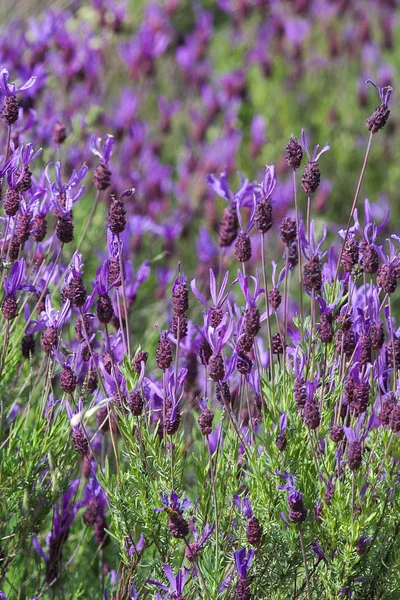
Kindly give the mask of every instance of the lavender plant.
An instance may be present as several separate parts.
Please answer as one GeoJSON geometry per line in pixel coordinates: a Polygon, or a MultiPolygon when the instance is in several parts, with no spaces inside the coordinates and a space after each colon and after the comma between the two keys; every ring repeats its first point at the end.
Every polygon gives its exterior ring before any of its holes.
{"type": "MultiPolygon", "coordinates": [[[[392,87],[373,84],[379,95],[379,105],[366,120],[366,149],[353,199],[347,201],[346,227],[313,219],[314,198],[320,191],[324,169],[331,159],[328,144],[309,153],[304,129],[279,145],[284,170],[270,162],[259,178],[229,176],[236,161],[235,121],[239,100],[246,92],[244,73],[239,70],[220,76],[221,96],[207,85],[212,14],[199,9],[193,28],[176,47],[176,60],[190,88],[202,92],[204,114],[192,113],[192,132],[176,180],[155,141],[147,136],[148,123],[137,117],[137,101],[130,88],[123,90],[116,114],[85,122],[85,139],[77,145],[75,114],[99,83],[101,55],[94,44],[77,44],[78,34],[51,14],[26,47],[30,68],[23,69],[10,49],[10,60],[24,83],[18,87],[8,69],[2,72],[4,148],[0,166],[3,197],[0,282],[2,287],[0,338],[0,594],[4,598],[215,599],[314,598],[398,598],[399,533],[400,329],[397,325],[397,282],[400,275],[399,235],[388,230],[389,215],[363,197],[370,161],[388,134],[392,87]],[[45,113],[53,96],[42,67],[60,68],[49,51],[53,43],[62,51],[71,104],[49,120],[36,120],[36,110],[45,113]],[[226,131],[215,142],[206,137],[223,105],[226,131]],[[198,259],[184,249],[199,224],[198,259]],[[191,186],[201,188],[199,205],[190,202],[191,186]],[[84,72],[77,47],[84,47],[88,65],[84,72]],[[175,192],[184,200],[177,210],[170,198],[175,192]]],[[[153,78],[158,60],[175,40],[176,32],[170,22],[179,4],[171,0],[163,6],[151,3],[135,35],[119,49],[134,78],[153,78]]],[[[123,26],[123,9],[97,2],[92,7],[106,34],[116,35],[123,26]]],[[[230,15],[235,33],[250,10],[265,11],[267,3],[218,2],[219,9],[230,15]]],[[[159,98],[160,130],[167,135],[181,103],[159,98]]],[[[254,161],[266,143],[263,118],[251,121],[251,154],[254,161]]],[[[249,58],[268,68],[261,58],[258,39],[249,58]]]]}

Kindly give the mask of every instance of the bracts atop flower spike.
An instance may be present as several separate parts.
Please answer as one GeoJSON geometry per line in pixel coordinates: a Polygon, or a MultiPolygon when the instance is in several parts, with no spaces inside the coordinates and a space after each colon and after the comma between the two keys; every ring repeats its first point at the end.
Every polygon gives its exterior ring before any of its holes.
{"type": "Polygon", "coordinates": [[[314,148],[312,155],[310,156],[306,142],[305,131],[303,128],[301,136],[303,146],[308,158],[308,163],[305,168],[303,173],[301,185],[305,193],[309,195],[317,191],[320,183],[321,175],[320,170],[318,165],[318,161],[322,154],[330,150],[330,147],[326,141],[324,147],[318,153],[319,147],[318,143],[314,148]]]}
{"type": "Polygon", "coordinates": [[[187,537],[189,533],[189,524],[183,516],[184,510],[190,507],[191,503],[185,496],[180,501],[177,494],[172,491],[169,497],[162,494],[160,496],[163,507],[154,510],[156,513],[164,511],[168,514],[168,525],[171,535],[175,538],[182,539],[187,537]]]}
{"type": "Polygon", "coordinates": [[[19,114],[19,104],[16,98],[16,94],[29,89],[35,84],[37,77],[33,76],[18,88],[14,83],[9,83],[9,72],[7,69],[3,69],[0,73],[0,90],[5,96],[4,104],[1,113],[2,118],[8,126],[12,125],[18,120],[19,114]]]}
{"type": "Polygon", "coordinates": [[[247,577],[254,555],[254,550],[248,550],[248,553],[244,547],[234,553],[234,558],[236,570],[238,574],[238,577],[235,590],[235,596],[236,600],[251,600],[251,592],[249,583],[247,577]]]}
{"type": "Polygon", "coordinates": [[[98,157],[100,161],[95,170],[93,181],[96,187],[100,191],[105,191],[111,184],[111,176],[112,174],[109,168],[109,164],[114,144],[114,136],[107,134],[103,140],[95,134],[93,134],[90,141],[90,149],[93,154],[98,157]]]}
{"type": "Polygon", "coordinates": [[[366,120],[366,125],[368,130],[373,134],[377,133],[381,129],[383,128],[388,120],[390,114],[390,110],[388,109],[388,105],[393,88],[390,86],[386,86],[382,88],[376,85],[372,80],[369,79],[365,82],[372,84],[378,91],[381,103],[374,111],[372,115],[366,120]]]}

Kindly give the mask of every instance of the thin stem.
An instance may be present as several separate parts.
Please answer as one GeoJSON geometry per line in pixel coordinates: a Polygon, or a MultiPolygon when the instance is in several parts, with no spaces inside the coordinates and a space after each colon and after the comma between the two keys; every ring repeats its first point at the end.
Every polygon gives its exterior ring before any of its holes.
{"type": "Polygon", "coordinates": [[[300,305],[300,318],[302,337],[304,337],[303,308],[303,298],[302,275],[302,260],[301,253],[300,230],[300,220],[298,203],[297,194],[296,175],[296,171],[297,170],[293,169],[293,181],[294,197],[296,216],[297,239],[298,261],[298,275],[300,298],[299,297],[300,305]]]}
{"type": "MultiPolygon", "coordinates": [[[[110,339],[107,324],[105,324],[105,328],[107,344],[107,350],[110,356],[111,360],[111,365],[113,376],[117,389],[117,391],[121,405],[123,405],[120,391],[116,376],[114,361],[113,355],[111,349],[110,339]]],[[[112,427],[110,408],[109,404],[107,404],[107,408],[110,427],[110,434],[114,453],[116,460],[117,470],[118,478],[120,474],[120,468],[119,459],[115,443],[112,427]]]]}
{"type": "Polygon", "coordinates": [[[307,563],[305,547],[302,529],[301,523],[300,522],[298,528],[299,532],[299,535],[302,553],[304,567],[305,571],[305,575],[307,590],[308,600],[312,600],[310,584],[308,568],[307,563]]]}
{"type": "Polygon", "coordinates": [[[119,293],[117,287],[116,290],[116,298],[117,302],[118,318],[119,319],[121,335],[125,354],[127,354],[127,345],[125,337],[124,327],[122,313],[120,298],[119,293]]]}
{"type": "Polygon", "coordinates": [[[171,481],[171,490],[174,491],[174,486],[175,488],[174,481],[174,445],[172,439],[172,437],[170,437],[170,461],[171,481]]]}
{"type": "Polygon", "coordinates": [[[0,364],[0,380],[1,380],[7,352],[9,337],[10,322],[8,319],[6,323],[6,328],[4,336],[3,345],[0,364]]]}
{"type": "Polygon", "coordinates": [[[391,301],[391,297],[389,294],[388,299],[389,317],[390,327],[391,343],[392,347],[393,365],[393,392],[396,392],[397,379],[396,375],[397,367],[397,363],[394,343],[395,335],[394,337],[393,327],[392,308],[391,301]]]}
{"type": "Polygon", "coordinates": [[[366,151],[356,190],[352,205],[348,222],[339,257],[337,264],[336,274],[335,278],[337,278],[345,245],[346,245],[347,240],[353,216],[357,201],[367,164],[372,142],[372,137],[373,135],[371,131],[369,138],[366,151]]]}
{"type": "Polygon", "coordinates": [[[209,438],[207,435],[207,444],[209,456],[210,464],[210,471],[214,503],[215,525],[215,534],[216,538],[215,545],[215,567],[217,571],[219,562],[218,560],[219,550],[219,527],[218,508],[217,493],[215,480],[214,473],[213,460],[209,438]]]}
{"type": "Polygon", "coordinates": [[[125,316],[126,338],[127,343],[128,355],[129,359],[131,358],[130,343],[129,333],[128,314],[128,310],[126,290],[125,284],[124,269],[123,263],[122,248],[120,240],[120,236],[118,233],[117,239],[119,260],[120,274],[121,280],[121,284],[123,303],[125,316]]]}
{"type": "Polygon", "coordinates": [[[18,345],[25,333],[25,331],[28,326],[32,321],[34,317],[36,311],[46,294],[48,290],[48,286],[51,279],[55,271],[57,265],[60,258],[63,247],[64,244],[61,244],[56,257],[52,268],[46,283],[42,292],[37,302],[28,319],[25,324],[25,325],[16,341],[16,345],[18,345]]]}
{"type": "Polygon", "coordinates": [[[284,300],[283,331],[283,337],[282,341],[283,345],[283,385],[285,397],[286,397],[286,346],[287,324],[288,300],[288,280],[289,276],[288,272],[289,258],[289,250],[290,249],[286,248],[286,256],[285,265],[286,267],[284,283],[284,300]]]}
{"type": "Polygon", "coordinates": [[[200,579],[202,583],[207,600],[210,600],[210,596],[208,590],[203,574],[198,565],[198,563],[196,557],[193,552],[191,547],[186,538],[184,538],[185,543],[190,555],[193,562],[199,575],[200,579]]]}
{"type": "Polygon", "coordinates": [[[265,249],[265,237],[264,233],[261,233],[261,245],[262,265],[264,292],[266,309],[267,319],[268,337],[270,356],[270,364],[269,362],[270,371],[273,393],[274,395],[274,366],[272,352],[272,334],[270,318],[269,311],[269,306],[268,289],[266,272],[265,249]]]}

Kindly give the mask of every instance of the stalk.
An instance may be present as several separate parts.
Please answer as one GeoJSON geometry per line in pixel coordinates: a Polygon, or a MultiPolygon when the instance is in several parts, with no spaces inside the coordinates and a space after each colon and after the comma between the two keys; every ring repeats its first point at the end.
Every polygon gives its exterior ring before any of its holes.
{"type": "Polygon", "coordinates": [[[218,560],[219,550],[219,523],[218,510],[217,493],[214,473],[213,460],[210,442],[207,435],[207,444],[209,456],[210,464],[210,469],[211,481],[213,493],[214,506],[215,522],[215,533],[216,537],[215,546],[215,567],[217,571],[219,562],[218,560]]]}
{"type": "Polygon", "coordinates": [[[312,600],[310,584],[309,573],[307,563],[305,547],[304,540],[301,523],[300,522],[298,527],[300,542],[302,553],[304,567],[305,571],[305,575],[307,590],[308,600],[312,600]]]}
{"type": "Polygon", "coordinates": [[[184,539],[187,549],[188,549],[192,559],[193,563],[194,564],[196,568],[203,586],[204,590],[207,600],[211,600],[205,580],[201,570],[200,569],[196,558],[188,542],[186,536],[184,539]]]}
{"type": "Polygon", "coordinates": [[[268,289],[266,272],[265,251],[265,239],[264,233],[261,233],[261,243],[262,265],[264,292],[266,309],[267,319],[268,334],[268,338],[270,353],[270,363],[269,365],[270,369],[270,373],[273,391],[274,395],[274,367],[272,351],[272,334],[270,318],[269,312],[269,308],[268,289]]]}
{"type": "Polygon", "coordinates": [[[284,299],[283,330],[283,340],[282,338],[283,346],[283,385],[285,397],[286,397],[286,346],[287,324],[288,300],[288,280],[289,250],[290,249],[286,248],[286,256],[285,265],[286,267],[284,283],[284,299]]]}
{"type": "Polygon", "coordinates": [[[356,190],[352,205],[344,239],[342,244],[340,253],[337,265],[336,274],[335,278],[337,278],[345,245],[347,241],[348,236],[350,227],[359,194],[361,186],[364,176],[370,152],[372,141],[373,134],[371,132],[369,137],[366,151],[356,190]]]}
{"type": "Polygon", "coordinates": [[[303,310],[303,299],[302,276],[302,262],[301,253],[300,230],[299,232],[300,224],[300,220],[298,203],[297,194],[296,175],[296,171],[297,170],[293,169],[293,179],[294,197],[296,216],[297,239],[298,259],[298,276],[300,296],[299,300],[300,304],[300,318],[302,337],[304,337],[303,310]]]}
{"type": "Polygon", "coordinates": [[[3,343],[1,358],[0,363],[0,380],[1,380],[7,352],[9,338],[10,322],[11,321],[7,320],[3,343]]]}
{"type": "Polygon", "coordinates": [[[123,303],[125,316],[126,338],[129,360],[131,357],[130,345],[129,332],[128,317],[127,298],[125,284],[124,272],[123,265],[123,260],[121,246],[120,238],[120,234],[118,234],[117,239],[119,260],[121,283],[123,303]]]}

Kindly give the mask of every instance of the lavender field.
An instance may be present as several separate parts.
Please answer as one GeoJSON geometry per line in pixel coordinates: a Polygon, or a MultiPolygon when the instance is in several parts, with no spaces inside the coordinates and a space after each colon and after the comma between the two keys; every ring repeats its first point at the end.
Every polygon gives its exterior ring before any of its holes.
{"type": "Polygon", "coordinates": [[[0,287],[0,600],[267,600],[400,599],[400,232],[400,157],[399,130],[400,1],[391,0],[78,0],[67,3],[20,2],[1,6],[0,61],[0,287]]]}

